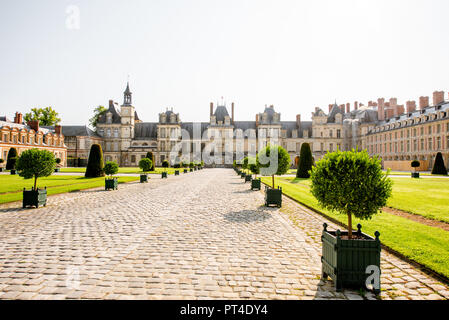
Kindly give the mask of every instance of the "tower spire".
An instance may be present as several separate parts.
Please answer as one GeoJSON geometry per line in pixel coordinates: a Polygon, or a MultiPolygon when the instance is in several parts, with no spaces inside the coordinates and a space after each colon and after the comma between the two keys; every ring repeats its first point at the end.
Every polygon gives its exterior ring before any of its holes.
{"type": "Polygon", "coordinates": [[[127,86],[124,93],[124,105],[131,105],[132,103],[132,94],[129,87],[129,80],[128,78],[127,86]]]}

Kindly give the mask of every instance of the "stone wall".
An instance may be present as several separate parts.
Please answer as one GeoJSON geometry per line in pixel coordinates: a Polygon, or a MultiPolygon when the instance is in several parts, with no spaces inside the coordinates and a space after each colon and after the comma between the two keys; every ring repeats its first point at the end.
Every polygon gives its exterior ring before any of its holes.
{"type": "MultiPolygon", "coordinates": [[[[414,171],[415,168],[411,168],[411,161],[384,161],[384,169],[390,168],[393,171],[414,171]]],[[[431,170],[428,160],[420,160],[420,167],[416,168],[416,172],[417,171],[427,171],[431,170]]]]}

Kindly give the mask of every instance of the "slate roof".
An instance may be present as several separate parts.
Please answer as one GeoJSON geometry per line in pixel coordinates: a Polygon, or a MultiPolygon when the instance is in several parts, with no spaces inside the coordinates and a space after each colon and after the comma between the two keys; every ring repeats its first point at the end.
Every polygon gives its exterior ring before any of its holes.
{"type": "Polygon", "coordinates": [[[121,117],[119,109],[117,108],[115,103],[112,101],[110,101],[108,111],[99,117],[98,122],[99,123],[106,123],[106,114],[109,112],[113,113],[112,114],[112,123],[116,124],[120,124],[121,122],[121,117]]]}
{"type": "Polygon", "coordinates": [[[224,122],[225,121],[225,117],[228,116],[229,118],[229,114],[226,107],[224,106],[217,106],[216,110],[214,114],[217,122],[220,121],[224,122]]]}
{"type": "Polygon", "coordinates": [[[71,125],[67,126],[62,126],[62,134],[67,137],[72,136],[81,136],[96,137],[100,137],[98,134],[86,126],[74,126],[76,125],[70,126],[71,125]]]}
{"type": "Polygon", "coordinates": [[[157,137],[157,127],[158,123],[156,122],[141,122],[139,123],[135,123],[134,129],[135,139],[156,139],[157,137]]]}

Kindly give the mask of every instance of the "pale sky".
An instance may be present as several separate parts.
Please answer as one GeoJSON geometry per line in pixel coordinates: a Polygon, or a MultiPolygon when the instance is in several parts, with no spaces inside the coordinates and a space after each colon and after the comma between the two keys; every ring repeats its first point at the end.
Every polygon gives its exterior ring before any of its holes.
{"type": "Polygon", "coordinates": [[[133,103],[142,121],[157,121],[157,114],[169,107],[180,113],[181,121],[209,121],[209,103],[218,101],[222,95],[228,103],[235,102],[236,120],[255,120],[255,114],[263,111],[265,105],[273,104],[284,121],[294,121],[297,113],[306,121],[317,105],[326,111],[329,103],[366,102],[382,97],[397,97],[400,104],[423,95],[431,96],[434,90],[449,91],[449,18],[449,0],[387,0],[332,0],[326,1],[272,0],[157,0],[136,1],[84,0],[20,0],[10,1],[0,0],[0,71],[0,114],[13,118],[15,111],[28,112],[30,108],[51,106],[61,114],[63,124],[87,124],[95,106],[108,104],[109,98],[121,103],[129,74],[133,103]],[[79,8],[79,29],[73,29],[73,19],[66,11],[72,4],[79,8]]]}

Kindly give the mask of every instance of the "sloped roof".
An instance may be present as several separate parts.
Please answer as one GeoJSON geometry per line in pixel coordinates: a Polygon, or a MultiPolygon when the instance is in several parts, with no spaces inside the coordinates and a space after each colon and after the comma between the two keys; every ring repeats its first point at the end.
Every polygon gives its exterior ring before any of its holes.
{"type": "Polygon", "coordinates": [[[121,117],[120,112],[113,101],[110,101],[108,111],[100,116],[98,120],[98,123],[106,123],[106,114],[109,112],[113,113],[112,114],[112,123],[117,124],[121,123],[121,117]]]}
{"type": "Polygon", "coordinates": [[[228,116],[229,118],[229,114],[226,107],[224,106],[217,106],[216,110],[214,114],[217,122],[220,121],[224,122],[225,121],[225,117],[228,116]]]}
{"type": "Polygon", "coordinates": [[[66,126],[62,126],[62,134],[67,137],[72,136],[84,136],[95,137],[99,137],[99,135],[95,132],[86,126],[83,126],[70,125],[66,126]]]}
{"type": "Polygon", "coordinates": [[[327,122],[329,123],[333,123],[335,122],[335,118],[337,114],[345,115],[344,114],[344,113],[341,109],[337,104],[334,104],[332,108],[330,113],[329,113],[327,122]]]}
{"type": "Polygon", "coordinates": [[[157,137],[157,127],[158,123],[154,122],[138,122],[140,123],[135,123],[134,129],[135,139],[149,139],[153,138],[156,139],[157,137]]]}

